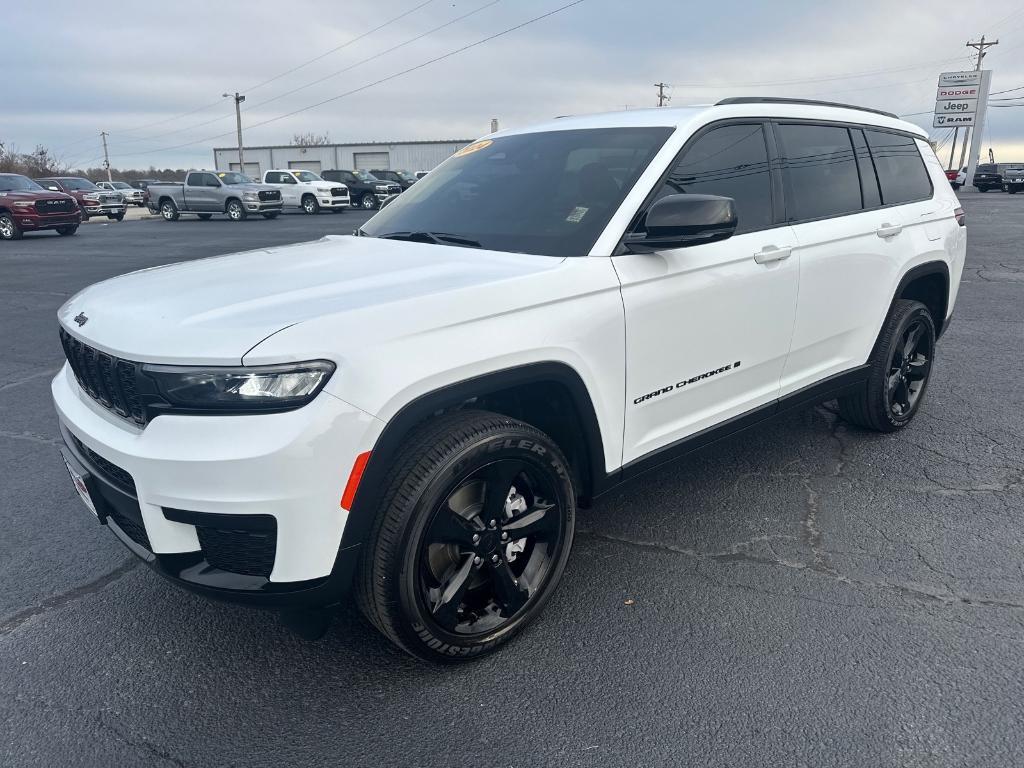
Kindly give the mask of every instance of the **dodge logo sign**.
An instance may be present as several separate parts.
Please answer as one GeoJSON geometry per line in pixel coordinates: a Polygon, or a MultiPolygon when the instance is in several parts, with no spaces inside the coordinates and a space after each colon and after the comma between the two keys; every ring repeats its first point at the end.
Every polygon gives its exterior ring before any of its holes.
{"type": "Polygon", "coordinates": [[[81,312],[72,319],[81,327],[88,321],[88,317],[82,312],[81,312]]]}

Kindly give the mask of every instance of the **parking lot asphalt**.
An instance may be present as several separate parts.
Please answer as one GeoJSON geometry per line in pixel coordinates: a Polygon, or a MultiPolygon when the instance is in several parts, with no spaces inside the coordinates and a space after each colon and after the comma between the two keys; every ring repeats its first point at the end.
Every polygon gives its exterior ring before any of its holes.
{"type": "Polygon", "coordinates": [[[458,669],[422,665],[394,650],[349,608],[319,642],[302,642],[265,613],[211,603],[170,586],[135,560],[78,502],[57,451],[59,436],[47,385],[62,362],[54,312],[73,292],[99,279],[149,266],[349,231],[367,218],[361,213],[247,221],[139,221],[84,227],[72,239],[43,234],[0,245],[0,718],[0,766],[177,766],[619,766],[624,765],[1003,766],[1024,765],[1024,456],[1024,196],[964,194],[970,248],[954,321],[938,347],[937,364],[922,410],[909,428],[892,437],[864,432],[838,420],[831,404],[799,411],[640,478],[604,497],[580,515],[578,537],[562,585],[538,622],[498,654],[458,669]]]}

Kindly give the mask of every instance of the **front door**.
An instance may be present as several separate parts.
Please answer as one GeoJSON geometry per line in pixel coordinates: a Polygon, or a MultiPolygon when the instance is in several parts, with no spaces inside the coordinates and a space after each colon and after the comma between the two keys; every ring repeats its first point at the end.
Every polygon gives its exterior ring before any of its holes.
{"type": "Polygon", "coordinates": [[[671,194],[713,194],[734,198],[738,213],[737,233],[725,241],[647,254],[624,254],[612,258],[622,286],[626,331],[626,402],[623,464],[627,464],[715,425],[774,401],[789,348],[797,301],[799,264],[791,254],[796,242],[792,228],[782,223],[777,177],[770,169],[766,129],[759,121],[719,124],[700,133],[685,146],[655,198],[671,194]]]}

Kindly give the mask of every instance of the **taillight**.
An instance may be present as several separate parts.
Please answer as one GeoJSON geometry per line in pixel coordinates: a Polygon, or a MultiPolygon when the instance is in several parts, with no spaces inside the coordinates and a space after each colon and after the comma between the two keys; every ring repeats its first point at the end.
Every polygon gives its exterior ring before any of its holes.
{"type": "Polygon", "coordinates": [[[957,207],[954,211],[954,216],[957,222],[960,227],[966,227],[966,220],[965,213],[962,207],[957,207]]]}

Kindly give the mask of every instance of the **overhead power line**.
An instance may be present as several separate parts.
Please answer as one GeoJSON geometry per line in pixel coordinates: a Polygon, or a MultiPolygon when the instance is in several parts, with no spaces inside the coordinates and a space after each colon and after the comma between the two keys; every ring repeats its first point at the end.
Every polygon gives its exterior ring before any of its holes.
{"type": "MultiPolygon", "coordinates": [[[[438,62],[447,59],[567,10],[586,1],[584,0],[574,0],[545,13],[533,17],[525,21],[425,61],[413,66],[353,89],[281,115],[250,124],[249,129],[269,124],[324,105],[363,91],[421,69],[438,62]]],[[[177,145],[136,153],[129,153],[124,156],[138,156],[171,151],[229,136],[231,132],[209,136],[177,145]]]]}
{"type": "Polygon", "coordinates": [[[248,93],[255,90],[301,69],[353,44],[386,27],[408,16],[429,4],[435,0],[426,0],[412,8],[355,37],[305,62],[245,89],[248,93]]]}

